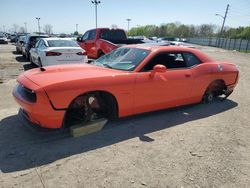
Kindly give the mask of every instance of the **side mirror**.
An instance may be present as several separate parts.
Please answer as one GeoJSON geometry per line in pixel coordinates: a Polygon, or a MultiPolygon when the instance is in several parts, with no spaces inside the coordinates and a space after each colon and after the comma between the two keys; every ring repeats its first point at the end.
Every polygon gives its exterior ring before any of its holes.
{"type": "Polygon", "coordinates": [[[158,64],[154,66],[152,71],[151,72],[150,77],[154,77],[155,73],[161,73],[166,72],[167,69],[166,66],[158,64]]]}
{"type": "Polygon", "coordinates": [[[82,37],[77,37],[77,42],[83,42],[82,37]]]}
{"type": "Polygon", "coordinates": [[[161,73],[166,72],[167,69],[166,66],[158,64],[153,67],[153,72],[157,72],[161,73]]]}

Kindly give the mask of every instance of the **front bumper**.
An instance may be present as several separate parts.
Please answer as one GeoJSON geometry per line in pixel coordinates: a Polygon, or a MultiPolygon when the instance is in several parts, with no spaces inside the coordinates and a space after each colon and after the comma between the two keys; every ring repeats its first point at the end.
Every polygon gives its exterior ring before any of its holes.
{"type": "Polygon", "coordinates": [[[29,102],[18,92],[17,85],[14,89],[12,93],[15,100],[20,106],[24,115],[25,115],[26,119],[27,119],[34,124],[35,124],[44,128],[54,128],[52,129],[61,128],[62,126],[63,120],[65,112],[65,110],[54,110],[44,90],[29,80],[24,76],[20,76],[17,81],[22,84],[26,87],[35,91],[36,93],[37,98],[36,102],[29,102]]]}
{"type": "Polygon", "coordinates": [[[23,126],[31,130],[31,131],[35,131],[41,133],[48,133],[57,131],[61,131],[63,129],[54,129],[41,127],[41,126],[30,121],[29,117],[28,117],[26,112],[21,108],[20,108],[18,113],[19,119],[20,119],[23,126]]]}

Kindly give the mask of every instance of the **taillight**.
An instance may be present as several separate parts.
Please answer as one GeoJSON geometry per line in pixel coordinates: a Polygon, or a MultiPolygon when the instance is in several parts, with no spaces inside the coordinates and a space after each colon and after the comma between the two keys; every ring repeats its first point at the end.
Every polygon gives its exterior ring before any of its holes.
{"type": "Polygon", "coordinates": [[[76,53],[78,55],[86,55],[86,53],[87,52],[84,51],[76,53]]]}
{"type": "Polygon", "coordinates": [[[59,56],[63,53],[58,52],[46,52],[46,56],[59,56]]]}

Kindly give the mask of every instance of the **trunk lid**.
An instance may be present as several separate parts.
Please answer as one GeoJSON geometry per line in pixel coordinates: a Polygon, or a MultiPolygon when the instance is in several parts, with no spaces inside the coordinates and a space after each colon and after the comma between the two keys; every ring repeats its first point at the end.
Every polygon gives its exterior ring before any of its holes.
{"type": "Polygon", "coordinates": [[[58,61],[78,61],[83,59],[83,55],[77,55],[77,53],[81,52],[84,50],[79,47],[53,47],[49,48],[46,52],[58,52],[62,54],[58,56],[52,56],[58,61]]]}

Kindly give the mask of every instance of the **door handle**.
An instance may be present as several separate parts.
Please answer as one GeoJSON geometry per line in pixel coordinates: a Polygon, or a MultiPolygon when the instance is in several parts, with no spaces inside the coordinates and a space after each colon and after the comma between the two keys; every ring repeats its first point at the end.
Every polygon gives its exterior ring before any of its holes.
{"type": "Polygon", "coordinates": [[[191,77],[191,74],[185,74],[185,77],[191,77]]]}

